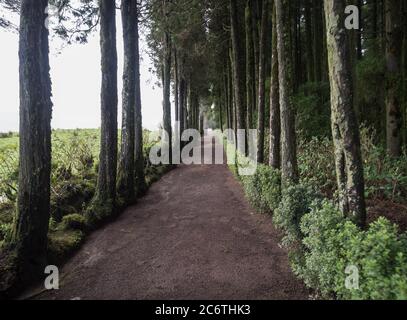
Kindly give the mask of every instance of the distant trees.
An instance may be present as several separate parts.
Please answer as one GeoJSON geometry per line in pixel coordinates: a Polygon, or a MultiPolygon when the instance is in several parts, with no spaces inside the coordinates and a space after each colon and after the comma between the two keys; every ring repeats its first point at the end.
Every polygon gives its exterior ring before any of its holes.
{"type": "Polygon", "coordinates": [[[17,208],[12,239],[12,244],[16,248],[18,255],[20,281],[32,281],[42,273],[46,264],[48,226],[50,215],[50,185],[51,163],[51,116],[52,112],[51,91],[51,82],[50,77],[48,31],[45,25],[47,0],[32,1],[24,0],[21,2],[19,43],[20,77],[20,151],[19,184],[17,208]]]}

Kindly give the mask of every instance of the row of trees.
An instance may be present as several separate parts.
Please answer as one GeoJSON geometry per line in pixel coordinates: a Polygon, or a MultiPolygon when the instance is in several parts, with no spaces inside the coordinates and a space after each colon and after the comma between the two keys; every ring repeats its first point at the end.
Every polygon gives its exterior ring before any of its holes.
{"type": "MultiPolygon", "coordinates": [[[[123,94],[123,109],[120,153],[118,149],[118,125],[117,121],[118,99],[117,75],[116,26],[116,0],[103,0],[98,2],[89,1],[72,3],[68,1],[56,2],[59,14],[59,22],[54,31],[69,41],[73,38],[77,41],[85,41],[87,36],[96,26],[95,20],[100,26],[101,70],[102,74],[101,95],[101,135],[99,167],[96,192],[93,202],[87,213],[88,221],[94,223],[114,213],[118,207],[132,202],[146,187],[144,173],[140,84],[139,22],[141,3],[133,0],[122,0],[120,5],[123,24],[124,52],[123,94]],[[65,28],[64,23],[76,26],[72,29],[65,28]],[[81,29],[82,24],[88,27],[81,29]],[[73,22],[72,17],[78,19],[73,22]]],[[[20,85],[20,150],[19,183],[17,210],[10,249],[17,254],[19,281],[28,282],[43,274],[46,263],[50,209],[51,139],[51,119],[52,115],[51,88],[49,57],[49,33],[47,19],[48,0],[34,1],[30,0],[14,1],[7,1],[0,4],[20,13],[19,39],[20,85]]]]}
{"type": "MultiPolygon", "coordinates": [[[[258,128],[258,161],[263,164],[269,158],[269,165],[281,170],[284,185],[298,182],[296,117],[303,106],[295,103],[298,92],[315,90],[323,95],[324,84],[330,83],[331,108],[320,112],[330,113],[341,207],[359,225],[364,226],[366,218],[364,195],[363,168],[360,149],[359,122],[366,122],[384,136],[389,154],[394,157],[401,155],[405,125],[407,93],[402,85],[406,78],[406,28],[401,18],[407,7],[402,0],[299,0],[295,1],[281,0],[169,0],[121,1],[125,62],[124,72],[122,137],[120,155],[117,146],[117,94],[116,1],[112,0],[81,1],[77,8],[69,1],[52,2],[59,5],[60,23],[55,29],[56,33],[70,40],[84,41],[95,25],[100,24],[102,63],[102,114],[100,162],[96,196],[88,213],[88,219],[94,219],[98,211],[110,215],[121,201],[128,203],[145,187],[143,170],[139,59],[139,17],[148,31],[147,39],[156,72],[162,80],[163,96],[163,127],[169,135],[167,143],[172,143],[171,90],[175,99],[175,116],[180,132],[188,128],[202,129],[202,114],[213,115],[211,106],[215,104],[215,115],[221,128],[243,129],[258,128]],[[345,30],[346,5],[356,6],[360,15],[353,15],[360,29],[345,30]],[[72,23],[72,19],[79,20],[72,25],[86,27],[72,30],[63,24],[72,23]],[[268,149],[265,145],[266,139],[270,144],[268,149]]],[[[24,274],[39,274],[45,261],[49,213],[51,86],[48,56],[48,31],[45,25],[47,1],[1,0],[7,7],[20,10],[20,73],[21,95],[19,200],[13,240],[21,258],[24,274]]]]}
{"type": "Polygon", "coordinates": [[[298,182],[296,147],[297,143],[296,118],[303,106],[295,104],[297,93],[315,91],[324,96],[324,87],[330,88],[330,110],[321,109],[321,113],[331,117],[331,128],[334,145],[340,202],[343,212],[361,226],[365,226],[366,214],[364,195],[363,166],[360,148],[359,123],[365,123],[375,129],[386,145],[388,154],[393,157],[399,157],[406,142],[406,113],[407,97],[405,87],[406,75],[406,25],[401,18],[407,7],[402,0],[330,0],[324,1],[302,0],[295,1],[271,0],[196,1],[192,0],[164,1],[149,0],[151,11],[149,44],[156,61],[156,70],[163,78],[166,110],[164,117],[165,129],[170,133],[169,82],[173,84],[177,120],[181,120],[181,129],[188,127],[199,127],[197,114],[208,111],[207,106],[215,102],[217,122],[221,128],[245,129],[258,128],[258,161],[263,164],[268,157],[270,166],[281,169],[284,183],[298,182]],[[345,19],[352,28],[345,29],[345,19]],[[265,145],[266,140],[271,141],[268,149],[265,145]]]}

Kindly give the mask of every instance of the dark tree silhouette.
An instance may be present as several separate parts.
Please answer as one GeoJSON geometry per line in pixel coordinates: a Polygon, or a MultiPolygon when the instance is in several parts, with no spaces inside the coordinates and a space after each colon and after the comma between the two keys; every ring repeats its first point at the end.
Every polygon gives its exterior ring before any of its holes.
{"type": "Polygon", "coordinates": [[[52,112],[51,93],[51,82],[50,78],[48,32],[45,23],[46,16],[45,12],[48,2],[44,0],[33,1],[29,0],[21,1],[19,54],[20,64],[20,156],[19,179],[18,210],[16,215],[12,242],[16,247],[18,254],[21,271],[21,280],[28,281],[44,272],[48,237],[47,237],[50,214],[50,185],[51,163],[51,116],[52,112]]]}

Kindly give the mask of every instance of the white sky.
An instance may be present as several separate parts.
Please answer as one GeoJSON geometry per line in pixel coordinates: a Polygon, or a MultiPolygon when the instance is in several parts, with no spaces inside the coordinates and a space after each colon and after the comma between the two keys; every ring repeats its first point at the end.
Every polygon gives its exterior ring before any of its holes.
{"type": "MultiPolygon", "coordinates": [[[[53,112],[52,127],[64,129],[87,128],[100,128],[100,91],[101,81],[99,35],[97,30],[91,37],[89,43],[82,45],[77,44],[65,47],[60,54],[56,53],[60,47],[60,43],[51,42],[50,64],[53,94],[53,112]]],[[[18,34],[0,30],[0,132],[18,131],[19,125],[18,41],[18,34]]],[[[155,131],[162,122],[162,89],[156,86],[157,77],[148,71],[152,66],[149,57],[145,52],[146,46],[143,39],[140,44],[142,53],[141,70],[141,80],[143,123],[143,127],[155,131]]],[[[119,112],[118,123],[121,127],[121,101],[123,58],[123,49],[121,19],[119,11],[117,11],[117,44],[119,63],[118,79],[119,105],[119,112]]]]}

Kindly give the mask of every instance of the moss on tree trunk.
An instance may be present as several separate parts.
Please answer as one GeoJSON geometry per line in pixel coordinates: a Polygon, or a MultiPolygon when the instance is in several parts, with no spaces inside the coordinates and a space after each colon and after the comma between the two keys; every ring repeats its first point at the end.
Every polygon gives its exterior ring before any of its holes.
{"type": "Polygon", "coordinates": [[[364,193],[364,183],[363,166],[360,145],[359,129],[357,120],[353,105],[353,92],[352,69],[350,62],[350,53],[348,45],[347,33],[344,23],[345,0],[325,0],[325,7],[330,84],[331,89],[332,128],[335,151],[336,168],[341,209],[345,215],[349,216],[354,222],[363,227],[366,221],[366,211],[364,193]]]}

